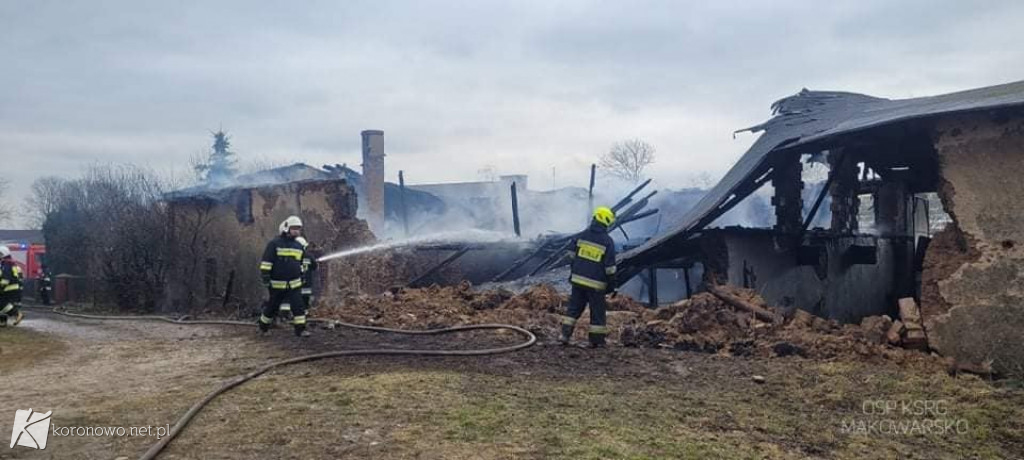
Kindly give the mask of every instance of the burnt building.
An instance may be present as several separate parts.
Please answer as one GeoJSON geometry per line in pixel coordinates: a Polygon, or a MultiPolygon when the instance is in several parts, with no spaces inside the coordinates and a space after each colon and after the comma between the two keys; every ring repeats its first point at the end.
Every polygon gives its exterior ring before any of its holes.
{"type": "MultiPolygon", "coordinates": [[[[171,243],[174,272],[169,274],[164,309],[178,311],[197,309],[235,307],[241,316],[256,310],[266,294],[258,272],[259,261],[265,244],[279,233],[279,224],[290,215],[299,215],[304,221],[304,233],[311,242],[328,249],[339,249],[364,245],[375,240],[365,221],[357,218],[358,203],[354,188],[343,179],[309,177],[317,171],[302,164],[259,173],[254,177],[241,176],[236,187],[213,189],[198,187],[173,192],[165,197],[171,222],[171,243]]],[[[329,277],[330,266],[319,272],[323,280],[329,277]]]]}
{"type": "MultiPolygon", "coordinates": [[[[407,226],[409,234],[414,234],[424,225],[436,217],[444,214],[448,209],[446,202],[441,198],[430,193],[390,182],[382,182],[377,185],[384,187],[381,193],[384,228],[382,232],[375,232],[383,237],[395,235],[404,236],[407,226]]],[[[363,174],[356,171],[343,164],[324,165],[328,177],[343,178],[355,188],[356,192],[359,196],[359,204],[361,211],[366,204],[364,190],[369,188],[363,174]]],[[[361,212],[359,217],[365,217],[366,213],[361,212]]]]}
{"type": "Polygon", "coordinates": [[[620,270],[628,276],[682,269],[693,293],[708,283],[726,283],[754,288],[775,305],[804,309],[825,317],[851,322],[872,314],[896,314],[898,298],[915,297],[921,307],[930,346],[941,353],[972,361],[991,360],[1004,370],[1024,364],[1024,347],[1018,337],[1024,326],[1024,206],[1021,202],[1024,172],[1024,81],[931,97],[893,100],[852,93],[805,90],[772,104],[773,118],[748,130],[763,133],[722,180],[670,230],[620,256],[620,270]],[[755,191],[771,186],[775,219],[772,228],[713,228],[720,217],[755,191]],[[814,200],[804,200],[803,168],[813,159],[828,165],[828,177],[814,200]],[[936,215],[948,214],[951,221],[939,234],[932,234],[936,215]],[[831,214],[825,226],[809,228],[822,213],[831,214]]]}

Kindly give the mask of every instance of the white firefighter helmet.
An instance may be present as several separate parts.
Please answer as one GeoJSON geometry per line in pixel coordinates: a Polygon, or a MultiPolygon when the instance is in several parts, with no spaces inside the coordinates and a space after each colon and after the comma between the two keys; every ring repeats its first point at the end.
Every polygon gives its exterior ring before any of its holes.
{"type": "Polygon", "coordinates": [[[299,236],[294,239],[304,247],[306,247],[308,246],[308,242],[303,236],[299,236]]]}
{"type": "Polygon", "coordinates": [[[0,258],[5,258],[11,256],[11,252],[9,248],[5,245],[0,245],[0,258]]]}
{"type": "Polygon", "coordinates": [[[291,227],[303,227],[302,222],[300,218],[296,216],[290,216],[280,224],[280,233],[287,233],[291,227]]]}

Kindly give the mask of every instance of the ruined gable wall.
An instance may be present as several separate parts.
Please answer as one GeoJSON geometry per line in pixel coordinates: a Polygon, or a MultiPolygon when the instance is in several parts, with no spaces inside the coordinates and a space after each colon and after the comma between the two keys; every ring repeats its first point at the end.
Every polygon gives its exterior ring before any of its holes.
{"type": "Polygon", "coordinates": [[[364,221],[356,219],[356,193],[344,180],[301,182],[251,189],[234,190],[217,200],[185,199],[169,203],[174,214],[175,238],[175,268],[165,308],[174,311],[222,309],[224,293],[231,279],[231,293],[228,305],[241,317],[256,312],[266,295],[258,273],[259,261],[266,243],[278,234],[280,222],[291,215],[298,215],[304,220],[304,233],[311,242],[327,250],[351,248],[375,241],[364,221]]]}
{"type": "Polygon", "coordinates": [[[939,156],[941,181],[940,195],[946,210],[954,219],[953,227],[935,239],[938,244],[929,248],[923,276],[922,308],[930,345],[941,353],[964,361],[981,362],[991,359],[996,370],[1019,375],[1024,374],[1024,341],[1020,340],[1024,325],[1024,115],[996,118],[989,114],[963,115],[939,122],[934,131],[935,146],[939,156]]]}

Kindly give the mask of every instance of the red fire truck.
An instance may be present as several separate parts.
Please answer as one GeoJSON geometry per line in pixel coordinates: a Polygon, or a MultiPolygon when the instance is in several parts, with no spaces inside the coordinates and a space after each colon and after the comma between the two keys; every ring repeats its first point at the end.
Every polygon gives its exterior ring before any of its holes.
{"type": "Polygon", "coordinates": [[[22,269],[25,278],[34,280],[40,277],[42,268],[44,264],[46,250],[44,244],[33,244],[25,242],[6,242],[5,244],[11,252],[13,258],[22,269]]]}

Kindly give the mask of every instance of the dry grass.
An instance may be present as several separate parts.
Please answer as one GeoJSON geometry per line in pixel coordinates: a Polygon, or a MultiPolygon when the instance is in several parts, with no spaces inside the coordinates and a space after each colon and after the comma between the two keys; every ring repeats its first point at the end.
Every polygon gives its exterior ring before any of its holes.
{"type": "Polygon", "coordinates": [[[816,458],[1010,458],[1024,442],[1024,394],[1016,390],[1000,390],[974,378],[954,378],[925,371],[875,370],[863,364],[807,363],[792,369],[780,362],[779,371],[763,386],[725,376],[718,385],[689,385],[685,379],[673,378],[642,384],[630,379],[578,379],[512,376],[444,371],[405,371],[338,377],[305,365],[252,383],[215,403],[169,452],[186,457],[199,457],[211,445],[236,446],[226,457],[446,458],[487,459],[512,458],[816,458]],[[843,433],[844,422],[889,418],[910,422],[937,417],[901,415],[881,417],[863,413],[865,401],[904,401],[945,401],[943,418],[966,421],[970,428],[965,434],[941,435],[878,434],[868,435],[843,433]]]}
{"type": "MultiPolygon", "coordinates": [[[[725,358],[689,353],[609,349],[601,353],[648,359],[655,365],[625,372],[603,371],[579,376],[567,371],[558,348],[530,351],[544,368],[502,366],[527,355],[481,358],[464,367],[452,367],[450,361],[370,359],[301,364],[266,375],[214,401],[161,458],[360,458],[451,459],[560,458],[570,459],[739,458],[1011,458],[1024,450],[1024,390],[998,387],[973,377],[951,377],[934,368],[863,362],[725,358]],[[864,412],[865,401],[945,401],[944,418],[967,421],[969,431],[952,435],[860,434],[843,432],[844,422],[881,418],[864,412]],[[750,380],[751,370],[767,376],[761,385],[750,380]]],[[[67,347],[52,337],[28,330],[0,338],[6,350],[40,345],[51,351],[18,361],[18,384],[6,372],[0,378],[0,397],[18,402],[20,385],[31,387],[27,401],[57,401],[55,423],[62,425],[153,425],[171,423],[193,402],[226,379],[286,351],[271,342],[256,342],[250,335],[193,337],[176,326],[155,326],[149,338],[82,344],[70,339],[67,347]],[[66,372],[68,366],[96,369],[85,387],[78,371],[66,372]]],[[[139,455],[155,438],[60,438],[46,451],[17,451],[28,458],[108,458],[139,455]]],[[[896,419],[908,421],[923,417],[896,415],[896,419]]],[[[577,362],[592,355],[575,354],[577,362]]]]}

